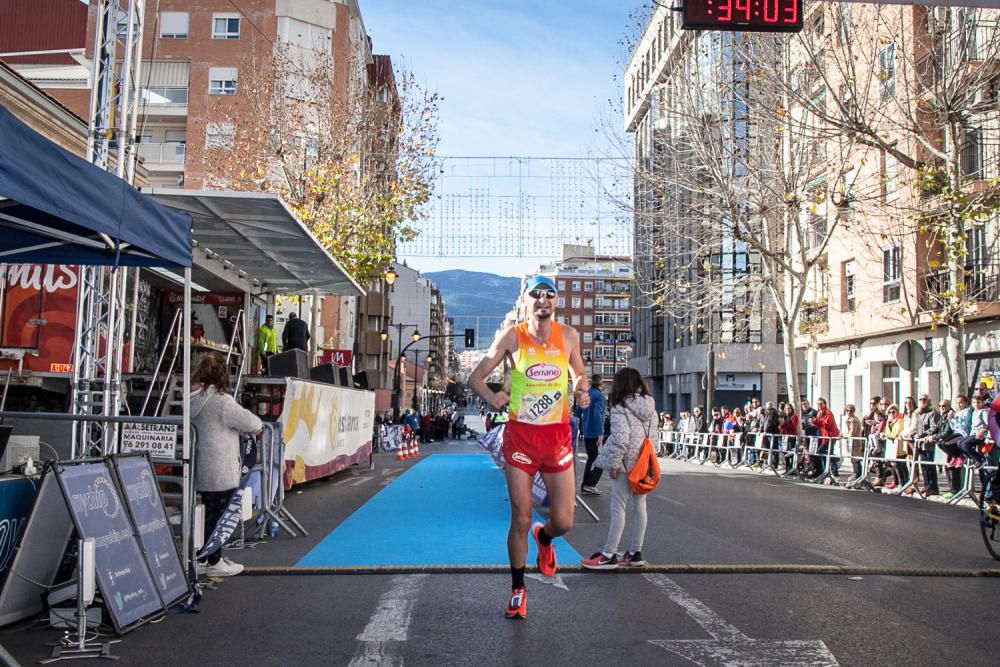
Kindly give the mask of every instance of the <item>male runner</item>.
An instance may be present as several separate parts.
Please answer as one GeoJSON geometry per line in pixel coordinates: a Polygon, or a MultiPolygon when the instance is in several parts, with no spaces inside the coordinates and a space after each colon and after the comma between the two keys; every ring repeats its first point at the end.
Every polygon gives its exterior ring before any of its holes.
{"type": "Polygon", "coordinates": [[[569,422],[568,383],[572,374],[575,404],[585,409],[589,404],[578,332],[571,327],[553,321],[557,291],[552,279],[538,274],[527,281],[521,298],[528,315],[528,321],[507,328],[499,334],[487,354],[469,377],[468,386],[495,410],[500,411],[509,404],[503,447],[511,509],[511,521],[507,541],[512,581],[512,591],[505,612],[507,618],[526,618],[525,563],[528,545],[527,538],[529,527],[536,543],[539,569],[544,576],[554,576],[557,566],[552,539],[565,533],[572,527],[575,495],[571,433],[569,422]],[[545,524],[532,524],[531,484],[536,471],[541,473],[549,497],[549,517],[545,524]],[[504,391],[494,392],[485,384],[485,378],[509,354],[513,361],[510,396],[504,391]]]}

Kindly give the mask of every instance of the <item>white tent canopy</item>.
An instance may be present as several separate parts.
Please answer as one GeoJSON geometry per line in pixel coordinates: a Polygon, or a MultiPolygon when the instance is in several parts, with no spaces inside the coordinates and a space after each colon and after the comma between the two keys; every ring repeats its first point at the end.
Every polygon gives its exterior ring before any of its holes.
{"type": "MultiPolygon", "coordinates": [[[[146,188],[144,192],[160,203],[192,215],[196,266],[205,267],[215,261],[221,269],[235,272],[234,278],[253,283],[252,291],[280,295],[316,293],[349,296],[363,296],[366,292],[325,249],[276,194],[263,193],[167,188],[146,188]]],[[[203,282],[195,271],[194,282],[203,282]]]]}

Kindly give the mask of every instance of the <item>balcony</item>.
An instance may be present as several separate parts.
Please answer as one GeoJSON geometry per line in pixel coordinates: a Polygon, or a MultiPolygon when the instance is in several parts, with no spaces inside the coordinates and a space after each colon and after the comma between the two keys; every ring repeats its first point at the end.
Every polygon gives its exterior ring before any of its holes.
{"type": "Polygon", "coordinates": [[[173,86],[175,87],[161,86],[142,88],[140,102],[140,112],[150,120],[169,119],[186,116],[188,111],[188,87],[173,86]]]}
{"type": "Polygon", "coordinates": [[[828,331],[828,302],[824,301],[812,301],[810,302],[803,302],[799,314],[799,332],[805,334],[814,333],[818,334],[828,331]]]}
{"type": "Polygon", "coordinates": [[[185,156],[185,143],[170,142],[172,143],[146,143],[138,145],[138,154],[145,167],[152,171],[183,171],[185,156]]]}
{"type": "MultiPolygon", "coordinates": [[[[964,284],[965,282],[964,295],[969,301],[986,302],[1000,302],[1000,260],[976,265],[969,265],[965,267],[964,284]]],[[[919,303],[921,311],[930,312],[941,310],[950,295],[948,288],[947,273],[946,269],[923,275],[919,303]]]]}

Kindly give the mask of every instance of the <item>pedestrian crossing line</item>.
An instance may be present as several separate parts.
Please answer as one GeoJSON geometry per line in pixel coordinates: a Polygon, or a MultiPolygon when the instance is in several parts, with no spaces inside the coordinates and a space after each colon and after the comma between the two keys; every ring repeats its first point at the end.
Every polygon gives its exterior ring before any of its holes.
{"type": "MultiPolygon", "coordinates": [[[[593,572],[574,565],[559,566],[559,574],[585,572],[592,576],[608,576],[650,573],[667,574],[791,574],[815,575],[860,576],[938,577],[945,578],[1000,578],[1000,568],[938,568],[853,566],[822,564],[798,564],[648,564],[644,567],[622,568],[610,571],[593,572]]],[[[248,566],[243,570],[242,576],[307,576],[427,574],[509,574],[509,564],[491,565],[408,565],[334,566],[248,566]]],[[[532,564],[526,568],[531,572],[537,569],[532,564]]]]}

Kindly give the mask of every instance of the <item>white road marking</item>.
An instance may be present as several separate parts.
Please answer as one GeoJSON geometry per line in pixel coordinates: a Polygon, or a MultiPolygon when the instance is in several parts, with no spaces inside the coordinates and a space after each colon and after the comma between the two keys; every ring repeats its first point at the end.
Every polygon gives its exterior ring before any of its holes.
{"type": "Polygon", "coordinates": [[[837,660],[821,640],[758,640],[748,637],[665,575],[645,573],[644,577],[663,592],[703,629],[713,639],[707,640],[650,640],[650,642],[695,664],[708,666],[720,665],[747,667],[777,665],[803,667],[838,667],[837,660]]]}
{"type": "Polygon", "coordinates": [[[395,576],[391,581],[389,590],[380,597],[376,608],[364,630],[356,638],[361,644],[350,663],[350,667],[376,666],[380,667],[399,666],[403,665],[403,659],[399,652],[399,644],[408,641],[410,622],[417,596],[428,574],[395,576]]]}
{"type": "Polygon", "coordinates": [[[526,573],[525,577],[538,581],[545,584],[552,585],[556,588],[568,591],[568,587],[565,582],[565,579],[569,577],[582,576],[578,574],[570,574],[564,575],[558,573],[551,577],[547,577],[536,573],[526,573]]]}

